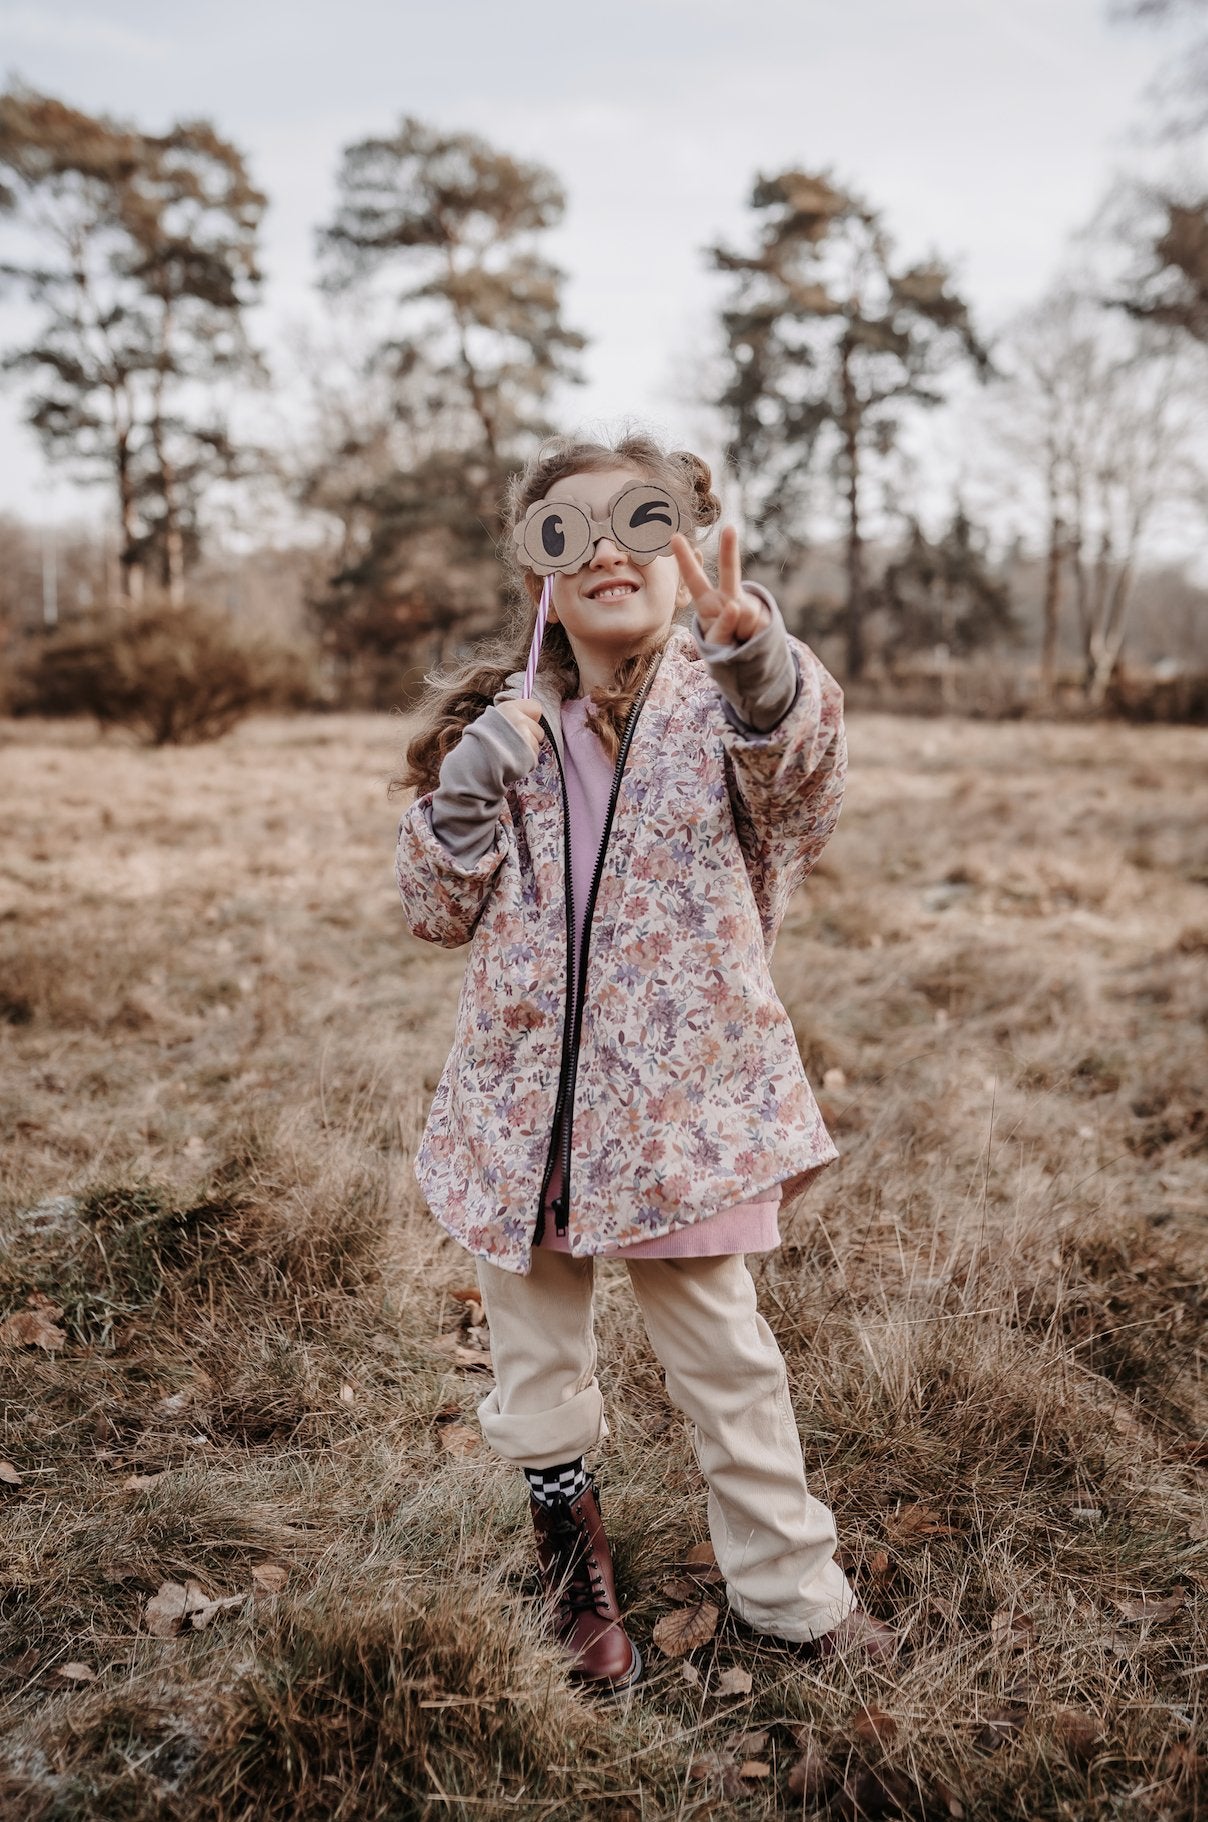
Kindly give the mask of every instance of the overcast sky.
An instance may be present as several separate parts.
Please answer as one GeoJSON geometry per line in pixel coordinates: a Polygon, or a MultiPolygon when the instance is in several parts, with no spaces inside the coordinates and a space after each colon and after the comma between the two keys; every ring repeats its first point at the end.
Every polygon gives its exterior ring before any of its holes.
{"type": "MultiPolygon", "coordinates": [[[[476,131],[501,148],[551,165],[568,190],[568,214],[547,249],[567,273],[566,318],[589,336],[588,385],[574,392],[566,416],[604,430],[631,414],[684,441],[699,421],[676,387],[723,293],[700,253],[715,238],[747,241],[745,198],[757,170],[827,167],[880,212],[903,262],[936,253],[950,264],[984,334],[1044,289],[1114,173],[1137,160],[1127,135],[1144,118],[1143,91],[1173,47],[1166,34],[1107,25],[1107,0],[634,0],[580,10],[498,0],[339,0],[200,0],[188,7],[136,0],[8,0],[0,9],[6,74],[88,110],[109,112],[159,131],[177,117],[207,116],[240,147],[271,202],[265,225],[266,296],[253,328],[284,379],[287,324],[315,312],[313,228],[331,214],[339,150],[351,139],[389,130],[405,112],[447,129],[476,131]]],[[[48,471],[11,390],[0,396],[0,507],[57,520],[78,512],[82,496],[48,471]]],[[[0,303],[5,344],[16,327],[12,304],[0,303]]],[[[93,494],[89,517],[109,504],[93,494]]]]}

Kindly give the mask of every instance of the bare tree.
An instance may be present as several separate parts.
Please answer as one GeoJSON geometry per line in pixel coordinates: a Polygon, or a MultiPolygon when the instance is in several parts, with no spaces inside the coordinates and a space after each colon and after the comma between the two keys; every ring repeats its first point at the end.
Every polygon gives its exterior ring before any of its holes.
{"type": "Polygon", "coordinates": [[[1152,137],[1161,142],[1186,141],[1199,133],[1208,122],[1208,0],[1108,0],[1107,17],[1111,23],[1125,26],[1134,24],[1162,29],[1187,27],[1188,37],[1160,72],[1148,92],[1156,122],[1152,137]]]}
{"type": "Polygon", "coordinates": [[[1088,700],[1102,701],[1126,640],[1140,560],[1164,509],[1193,502],[1203,483],[1194,455],[1194,437],[1201,419],[1199,363],[1177,331],[1120,317],[1086,287],[1067,280],[1012,323],[1002,339],[1003,376],[991,418],[1001,445],[1015,461],[1044,530],[1046,573],[1041,678],[1044,691],[1053,689],[1062,591],[1069,586],[1088,700]]]}

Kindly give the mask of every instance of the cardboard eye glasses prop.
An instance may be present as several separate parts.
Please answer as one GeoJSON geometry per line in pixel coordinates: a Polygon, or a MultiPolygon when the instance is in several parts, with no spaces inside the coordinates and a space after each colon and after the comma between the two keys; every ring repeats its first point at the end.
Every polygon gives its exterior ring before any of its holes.
{"type": "Polygon", "coordinates": [[[549,610],[554,573],[573,574],[589,561],[598,542],[607,535],[639,565],[645,565],[669,549],[671,539],[681,526],[681,512],[672,495],[650,483],[626,483],[606,505],[604,517],[596,520],[583,508],[571,502],[547,498],[533,504],[512,533],[520,561],[544,580],[525,676],[525,696],[531,697],[538,656],[549,610]]]}
{"type": "Polygon", "coordinates": [[[668,492],[649,483],[626,483],[606,506],[604,518],[594,519],[581,507],[569,501],[548,498],[533,504],[512,533],[521,562],[538,574],[573,573],[589,561],[598,542],[607,535],[637,563],[644,565],[669,548],[671,538],[682,523],[679,506],[668,492]]]}

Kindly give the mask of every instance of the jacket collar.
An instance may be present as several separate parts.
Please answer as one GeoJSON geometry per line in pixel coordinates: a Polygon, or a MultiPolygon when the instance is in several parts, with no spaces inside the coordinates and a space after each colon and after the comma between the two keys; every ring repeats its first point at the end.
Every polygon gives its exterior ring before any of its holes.
{"type": "MultiPolygon", "coordinates": [[[[561,699],[554,687],[551,677],[539,669],[533,683],[533,696],[541,703],[561,760],[566,762],[561,717],[561,699]]],[[[647,706],[663,681],[667,671],[695,654],[696,648],[690,632],[682,626],[673,626],[663,651],[647,701],[647,706]]],[[[495,702],[520,698],[523,689],[525,673],[522,668],[510,673],[494,697],[495,702]]]]}

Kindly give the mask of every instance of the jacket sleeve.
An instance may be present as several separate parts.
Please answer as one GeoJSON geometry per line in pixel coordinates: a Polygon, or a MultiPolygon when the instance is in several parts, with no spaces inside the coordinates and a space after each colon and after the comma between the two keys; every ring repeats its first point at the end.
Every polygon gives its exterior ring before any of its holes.
{"type": "Polygon", "coordinates": [[[815,866],[838,821],[846,781],[847,752],[842,689],[807,644],[788,633],[778,606],[768,590],[744,583],[771,607],[772,620],[743,643],[720,646],[706,640],[694,615],[692,633],[722,697],[728,785],[738,833],[752,877],[766,886],[776,926],[792,893],[815,866]]]}
{"type": "Polygon", "coordinates": [[[418,797],[400,820],[395,858],[395,878],[410,931],[417,937],[451,949],[470,940],[514,836],[504,788],[532,767],[531,751],[522,733],[493,705],[465,729],[459,742],[443,759],[437,788],[418,797]]]}

